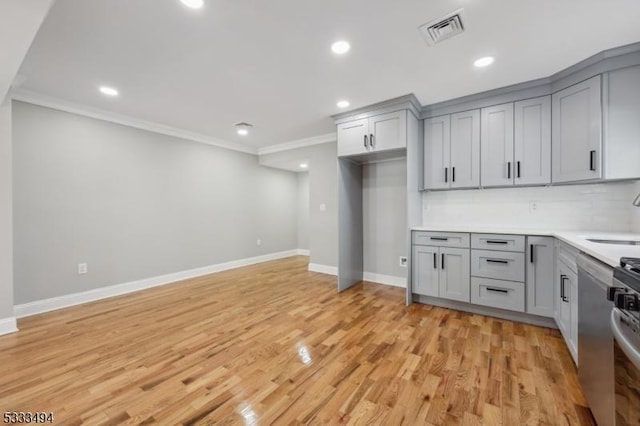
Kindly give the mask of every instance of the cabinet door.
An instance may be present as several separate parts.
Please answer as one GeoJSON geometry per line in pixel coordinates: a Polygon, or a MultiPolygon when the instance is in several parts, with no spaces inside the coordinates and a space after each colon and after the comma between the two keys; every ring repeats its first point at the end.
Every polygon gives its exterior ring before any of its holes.
{"type": "Polygon", "coordinates": [[[372,151],[382,151],[396,149],[406,148],[407,136],[407,110],[374,116],[369,118],[370,145],[372,151]]]}
{"type": "Polygon", "coordinates": [[[575,274],[562,262],[558,262],[558,279],[557,283],[559,294],[558,304],[559,318],[558,325],[561,331],[567,345],[573,354],[573,349],[571,346],[571,302],[572,297],[571,292],[571,276],[575,274]]]}
{"type": "Polygon", "coordinates": [[[550,237],[543,237],[527,236],[526,260],[527,264],[526,271],[527,313],[553,318],[554,316],[554,265],[555,259],[554,238],[550,237]]]}
{"type": "Polygon", "coordinates": [[[412,267],[412,292],[418,294],[422,295],[438,297],[439,288],[438,287],[439,272],[438,268],[439,254],[437,247],[425,246],[413,246],[412,267]]]}
{"type": "Polygon", "coordinates": [[[369,119],[361,119],[340,124],[337,127],[337,135],[338,155],[339,157],[365,153],[368,152],[369,124],[369,119]]]}
{"type": "Polygon", "coordinates": [[[567,284],[565,288],[568,293],[570,309],[569,324],[569,340],[570,350],[576,363],[578,358],[578,279],[577,274],[570,270],[568,274],[567,284]]]}
{"type": "Polygon", "coordinates": [[[439,297],[454,300],[466,302],[470,302],[470,249],[462,249],[441,247],[439,259],[440,260],[439,279],[439,297]]]}
{"type": "Polygon", "coordinates": [[[551,182],[551,96],[545,96],[515,103],[514,138],[515,185],[547,184],[551,182]]]}
{"type": "Polygon", "coordinates": [[[564,182],[597,179],[602,177],[601,138],[602,117],[601,110],[601,78],[599,75],[565,89],[552,95],[552,132],[553,142],[552,146],[553,182],[564,182]]]}
{"type": "Polygon", "coordinates": [[[481,116],[481,185],[485,187],[513,185],[515,171],[514,166],[514,136],[513,132],[514,120],[513,115],[514,107],[513,103],[509,103],[481,109],[481,116]]]}
{"type": "Polygon", "coordinates": [[[605,74],[603,82],[604,128],[604,152],[603,159],[605,163],[603,167],[606,179],[624,179],[640,177],[640,122],[640,65],[621,69],[605,74]]]}
{"type": "Polygon", "coordinates": [[[425,189],[440,189],[449,188],[450,158],[450,115],[437,117],[424,120],[424,175],[425,189]]]}
{"type": "Polygon", "coordinates": [[[450,163],[451,167],[450,188],[466,188],[479,187],[480,183],[480,112],[478,109],[460,113],[452,114],[451,119],[450,163]]]}

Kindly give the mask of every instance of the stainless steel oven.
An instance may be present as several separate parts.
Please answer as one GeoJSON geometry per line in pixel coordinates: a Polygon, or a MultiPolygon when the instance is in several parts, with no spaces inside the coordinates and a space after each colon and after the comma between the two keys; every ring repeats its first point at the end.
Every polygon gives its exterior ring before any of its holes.
{"type": "Polygon", "coordinates": [[[640,425],[640,273],[640,259],[628,259],[622,258],[621,266],[614,271],[614,284],[615,288],[613,296],[615,307],[611,313],[611,327],[614,343],[615,410],[615,422],[616,426],[640,425]]]}

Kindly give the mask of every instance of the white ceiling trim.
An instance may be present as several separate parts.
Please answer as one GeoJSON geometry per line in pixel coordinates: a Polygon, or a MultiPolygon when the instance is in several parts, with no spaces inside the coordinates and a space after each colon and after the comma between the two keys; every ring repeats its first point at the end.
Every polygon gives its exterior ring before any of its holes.
{"type": "Polygon", "coordinates": [[[204,135],[185,130],[135,118],[130,116],[123,115],[58,99],[23,89],[13,89],[11,92],[11,99],[79,115],[127,126],[148,131],[206,144],[235,151],[257,155],[257,149],[249,146],[204,135]]]}
{"type": "Polygon", "coordinates": [[[290,150],[305,147],[327,143],[337,142],[337,133],[329,133],[323,135],[291,141],[279,144],[269,146],[258,149],[258,155],[268,154],[290,150]]]}

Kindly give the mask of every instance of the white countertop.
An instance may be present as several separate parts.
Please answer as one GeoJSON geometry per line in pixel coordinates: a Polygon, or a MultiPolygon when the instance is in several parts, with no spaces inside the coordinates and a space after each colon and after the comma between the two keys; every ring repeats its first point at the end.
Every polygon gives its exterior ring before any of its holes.
{"type": "Polygon", "coordinates": [[[464,225],[462,226],[427,226],[413,227],[412,230],[419,231],[454,232],[477,233],[504,234],[547,236],[552,236],[601,261],[613,267],[618,266],[621,257],[633,257],[640,258],[640,246],[635,246],[599,243],[588,241],[588,239],[621,240],[635,240],[640,241],[640,233],[607,232],[593,231],[568,231],[545,229],[517,228],[501,228],[481,226],[472,226],[464,225]]]}

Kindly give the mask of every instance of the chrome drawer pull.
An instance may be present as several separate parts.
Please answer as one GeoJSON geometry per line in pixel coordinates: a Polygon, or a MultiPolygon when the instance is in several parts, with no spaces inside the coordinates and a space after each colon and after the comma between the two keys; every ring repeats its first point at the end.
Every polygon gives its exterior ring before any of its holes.
{"type": "Polygon", "coordinates": [[[507,264],[510,263],[506,260],[487,259],[486,259],[486,262],[495,263],[507,264]]]}
{"type": "Polygon", "coordinates": [[[508,244],[508,241],[496,240],[487,240],[486,243],[489,244],[499,244],[504,245],[508,244]]]}
{"type": "Polygon", "coordinates": [[[496,288],[486,287],[487,292],[488,291],[501,293],[506,294],[510,291],[505,289],[500,289],[496,288]]]}

